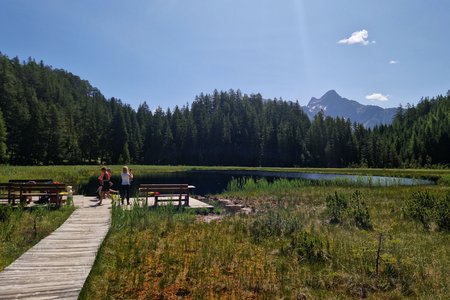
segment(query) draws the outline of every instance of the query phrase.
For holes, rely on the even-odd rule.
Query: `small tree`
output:
[[[326,212],[330,219],[330,223],[336,224],[342,222],[345,210],[346,210],[348,205],[348,201],[344,196],[339,194],[335,191],[334,195],[328,195],[326,199]]]
[[[450,230],[450,193],[446,193],[448,194],[444,197],[440,198],[436,201],[435,211],[434,216],[436,224],[438,225],[441,230]]]
[[[367,206],[362,200],[362,195],[360,191],[356,190],[352,195],[352,199],[350,211],[349,213],[353,220],[356,226],[361,229],[365,229],[367,230],[372,229],[372,226],[369,213]]]
[[[3,163],[7,161],[7,147],[6,143],[7,139],[7,132],[6,127],[3,116],[3,115],[0,109],[0,163]]]
[[[406,205],[404,209],[405,215],[413,219],[421,222],[425,229],[429,229],[433,218],[433,214],[434,208],[436,202],[436,198],[431,194],[427,191],[420,191],[412,194],[410,198],[407,200]]]

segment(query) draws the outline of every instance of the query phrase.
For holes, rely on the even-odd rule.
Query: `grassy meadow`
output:
[[[450,188],[444,185],[415,187],[399,186],[391,187],[347,186],[341,182],[323,184],[294,180],[280,180],[273,182],[248,180],[230,183],[228,191],[218,197],[227,198],[252,208],[252,215],[230,214],[218,221],[199,222],[193,213],[168,207],[150,210],[135,205],[130,212],[115,206],[112,211],[113,219],[111,229],[101,248],[94,267],[80,295],[80,299],[170,299],[174,298],[203,299],[214,298],[249,299],[343,299],[350,298],[387,299],[417,298],[424,299],[446,299],[450,293],[450,234],[430,220],[427,228],[406,213],[413,197],[425,191],[437,199],[449,199]]]
[[[195,170],[256,170],[375,175],[433,179],[439,184],[430,186],[400,186],[382,187],[375,184],[342,180],[328,181],[288,180],[281,179],[270,183],[265,180],[233,180],[223,194],[213,197],[229,199],[251,209],[251,214],[236,214],[219,207],[214,213],[221,213],[221,219],[209,222],[200,221],[196,212],[168,207],[149,209],[134,205],[130,211],[113,206],[111,228],[101,247],[94,266],[80,295],[80,299],[208,299],[212,298],[251,299],[345,299],[349,298],[388,299],[418,298],[423,299],[447,299],[450,292],[450,233],[448,228],[450,212],[450,171],[445,169],[401,170],[375,169],[319,169],[164,166],[130,166],[136,175],[153,173]],[[43,237],[58,227],[73,212],[71,207],[55,210],[19,210],[2,207],[0,213],[1,238],[0,253],[0,270]],[[99,174],[99,166],[2,166],[0,182],[6,182],[10,179],[51,179],[72,185],[76,188]],[[112,166],[113,172],[118,174],[123,166]]]

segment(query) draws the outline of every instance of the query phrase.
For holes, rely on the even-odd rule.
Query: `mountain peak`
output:
[[[332,89],[332,90],[327,91],[321,98],[321,99],[328,98],[335,98],[337,97],[342,98],[336,91]]]
[[[341,96],[334,90],[328,90],[322,97],[318,98],[312,97],[310,101],[304,110],[312,119],[319,111],[323,111],[326,116],[341,117],[349,119],[353,122],[363,123],[367,127],[372,127],[379,124],[390,124],[397,109],[384,109],[380,107],[371,105],[363,105],[356,101],[347,99]]]
[[[319,98],[312,97],[310,101],[307,106],[310,108],[312,108],[314,106],[318,107],[317,105],[321,104],[320,105],[322,110],[327,104],[327,103],[339,101],[339,100],[344,99],[334,90],[328,90],[323,96]]]

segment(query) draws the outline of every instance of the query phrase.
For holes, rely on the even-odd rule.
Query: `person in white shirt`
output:
[[[127,205],[130,205],[131,181],[132,183],[133,178],[133,174],[131,169],[130,168],[129,170],[127,166],[124,166],[122,170],[121,177],[121,184],[120,193],[122,206],[124,204],[124,200],[126,197],[127,201]]]

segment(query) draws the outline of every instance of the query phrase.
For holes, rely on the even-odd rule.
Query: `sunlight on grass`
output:
[[[0,271],[15,260],[22,254],[56,229],[70,216],[74,209],[73,206],[64,206],[56,210],[45,207],[24,210],[20,208],[13,208],[9,206],[0,206]]]
[[[195,221],[195,217],[192,213],[169,207],[149,210],[136,205],[130,212],[114,206],[112,226],[81,295],[80,299],[115,298],[131,298],[135,299],[184,297],[193,298],[327,298],[332,297],[349,298],[400,298],[407,297],[430,298],[445,298],[449,291],[450,248],[450,236],[447,231],[423,230],[420,224],[403,216],[402,210],[406,200],[413,192],[426,189],[442,195],[449,194],[450,188],[441,186],[419,187],[358,187],[360,200],[366,203],[372,227],[368,230],[359,229],[354,222],[330,223],[325,204],[327,196],[336,192],[345,195],[352,195],[357,188],[340,183],[323,185],[284,180],[278,180],[273,183],[252,181],[238,188],[234,183],[222,197],[228,197],[254,207],[258,213],[251,215],[237,215],[227,217],[219,222],[204,223]],[[382,237],[381,252],[377,252],[380,233]],[[347,216],[354,217],[352,206]]]

